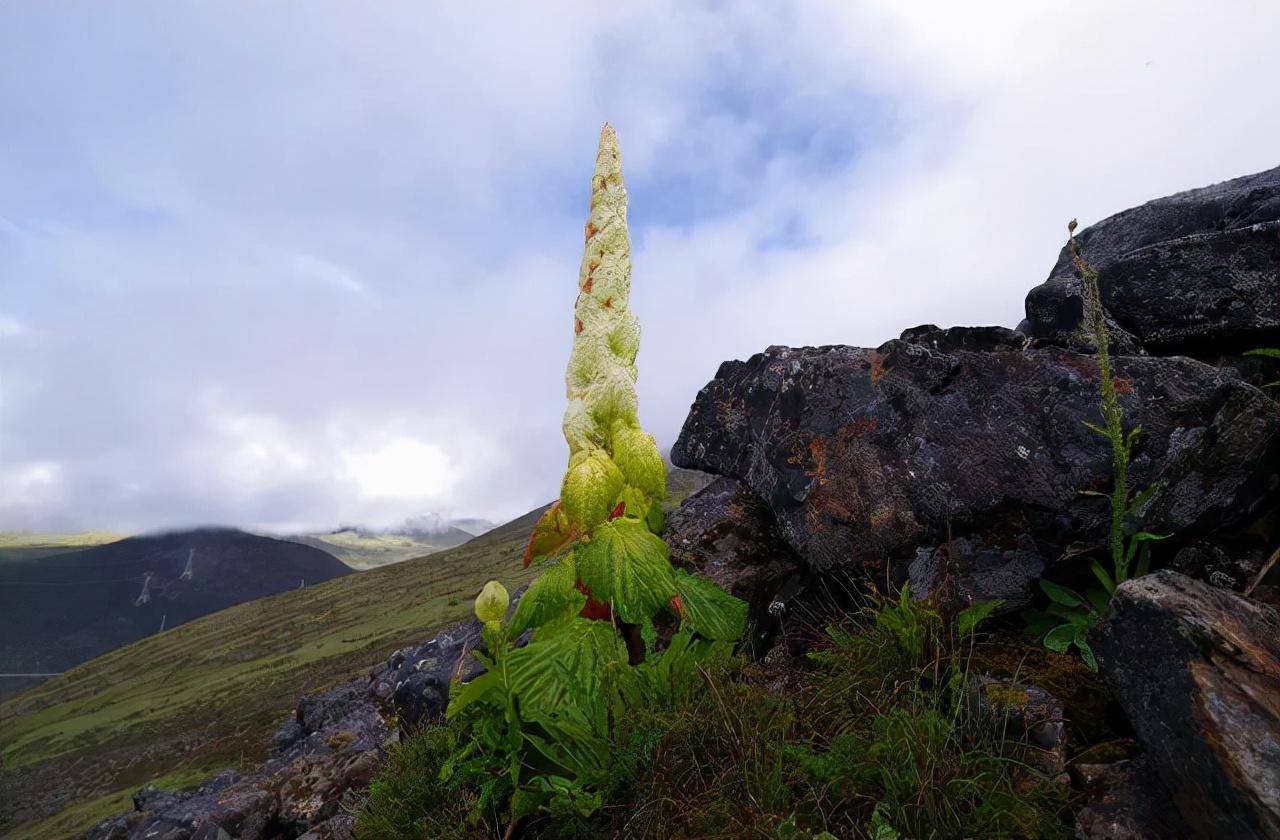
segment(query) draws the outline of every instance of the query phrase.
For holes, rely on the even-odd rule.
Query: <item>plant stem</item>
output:
[[[1124,543],[1124,524],[1128,503],[1127,473],[1129,457],[1128,446],[1122,426],[1123,415],[1118,396],[1109,346],[1109,336],[1101,300],[1098,272],[1083,259],[1073,232],[1068,243],[1074,263],[1082,278],[1084,313],[1087,327],[1095,342],[1101,381],[1101,400],[1100,407],[1106,435],[1111,443],[1114,485],[1111,495],[1111,518],[1109,542],[1117,585],[1127,579],[1128,571]]]

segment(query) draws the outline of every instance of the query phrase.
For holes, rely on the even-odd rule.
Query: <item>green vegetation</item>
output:
[[[9,560],[29,560],[123,540],[126,535],[105,531],[92,530],[73,533],[15,532],[0,532],[0,561]]]
[[[367,533],[349,529],[330,533],[287,537],[287,539],[321,549],[334,556],[354,569],[365,570],[439,552],[459,545],[472,538],[465,532],[455,529],[440,534],[426,535],[414,533]]]
[[[568,405],[563,426],[571,456],[559,499],[535,525],[525,555],[525,566],[546,562],[548,569],[533,582],[508,620],[508,592],[492,580],[476,599],[475,612],[484,624],[485,653],[474,652],[486,672],[452,691],[448,714],[462,735],[441,776],[476,792],[473,820],[505,821],[510,835],[520,820],[541,811],[587,819],[600,809],[620,768],[615,748],[623,721],[681,695],[696,666],[726,659],[745,628],[746,605],[709,583],[672,567],[661,533],[667,471],[654,439],[639,427],[635,387],[639,324],[629,309],[630,263],[625,191],[615,133],[607,123],[601,131],[574,322],[575,337],[567,372]],[[681,625],[662,653],[654,656],[655,619]],[[515,643],[531,630],[533,635],[523,644]]]
[[[1066,838],[1066,789],[1034,767],[1039,750],[1008,734],[1001,717],[972,703],[968,680],[977,624],[992,608],[981,604],[948,623],[931,604],[914,601],[905,592],[827,630],[825,648],[801,661],[766,661],[748,666],[728,658],[701,664],[687,662],[684,676],[667,683],[678,690],[635,708],[607,738],[613,758],[587,815],[570,798],[524,825],[521,837],[736,838],[748,837],[811,840],[831,838]],[[469,829],[460,803],[474,803],[476,786],[454,774],[449,762],[457,729],[430,728],[413,737],[398,753],[406,761],[381,773],[359,818],[356,836],[362,840],[416,840],[427,837],[492,837],[503,828],[500,813]]]
[[[370,784],[366,801],[359,817],[358,835],[363,840],[395,840],[399,838],[434,838],[438,840],[463,840],[471,834],[467,818],[474,805],[474,797],[463,791],[458,791],[441,779],[441,771],[456,746],[456,736],[449,728],[429,727],[393,747],[379,774]]]
[[[1159,487],[1153,485],[1134,495],[1130,494],[1128,474],[1133,448],[1141,436],[1141,426],[1135,426],[1126,433],[1123,427],[1123,414],[1109,349],[1109,335],[1100,292],[1098,271],[1084,260],[1074,234],[1076,223],[1074,219],[1069,225],[1069,251],[1082,280],[1085,326],[1095,345],[1100,375],[1100,408],[1103,426],[1085,421],[1086,426],[1108,441],[1112,451],[1113,489],[1109,495],[1086,490],[1091,495],[1107,495],[1110,502],[1110,521],[1107,545],[1111,561],[1110,571],[1093,558],[1089,566],[1102,588],[1091,588],[1083,595],[1064,586],[1042,579],[1039,584],[1050,600],[1047,613],[1028,613],[1029,628],[1051,651],[1064,652],[1074,645],[1090,668],[1096,668],[1096,660],[1087,640],[1088,632],[1106,616],[1108,605],[1117,587],[1131,577],[1139,577],[1148,573],[1150,542],[1167,537],[1140,530],[1130,536],[1125,528],[1129,520],[1140,516],[1144,507]]]

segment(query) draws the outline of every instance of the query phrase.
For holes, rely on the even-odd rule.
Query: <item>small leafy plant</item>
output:
[[[640,325],[628,306],[631,268],[626,216],[627,202],[616,136],[607,123],[601,132],[574,317],[574,339],[566,376],[568,401],[562,428],[571,453],[559,500],[539,519],[529,540],[523,564],[546,564],[507,618],[509,597],[501,584],[491,580],[475,603],[487,652],[475,654],[487,672],[465,685],[455,685],[447,714],[469,735],[444,769],[446,775],[479,791],[474,816],[505,813],[511,832],[519,819],[538,811],[588,818],[600,808],[610,777],[616,773],[617,721],[636,707],[671,702],[698,675],[698,666],[728,655],[745,628],[746,604],[701,579],[673,567],[661,536],[667,471],[654,439],[640,428],[635,387]],[[662,654],[656,654],[654,620],[662,615],[680,624]]]
[[[1149,568],[1150,542],[1168,537],[1141,530],[1129,535],[1126,530],[1127,521],[1138,516],[1159,487],[1157,483],[1134,495],[1130,492],[1128,471],[1133,449],[1142,436],[1141,426],[1135,426],[1126,433],[1109,347],[1109,335],[1101,299],[1098,272],[1083,257],[1074,234],[1077,223],[1074,219],[1069,225],[1069,251],[1082,279],[1085,327],[1095,344],[1100,374],[1100,409],[1103,425],[1085,421],[1087,427],[1108,441],[1112,452],[1113,488],[1109,494],[1084,490],[1087,495],[1107,496],[1110,502],[1110,520],[1107,546],[1111,561],[1109,571],[1096,559],[1090,559],[1090,568],[1101,588],[1091,588],[1083,595],[1067,587],[1042,579],[1039,585],[1051,602],[1046,613],[1028,613],[1029,628],[1051,650],[1062,653],[1074,645],[1090,668],[1096,669],[1096,659],[1087,641],[1088,632],[1105,618],[1110,600],[1117,587],[1128,579],[1145,575]]]

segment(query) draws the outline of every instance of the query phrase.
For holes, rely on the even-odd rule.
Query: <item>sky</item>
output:
[[[1027,290],[1046,278],[1073,216],[1086,224],[1149,199],[1280,165],[1280,5],[1271,0],[1037,3],[768,2],[506,3],[484,13],[474,4],[302,2],[47,2],[0,6],[0,529],[141,531],[212,523],[285,533],[354,524],[387,528],[421,513],[506,520],[556,497],[567,454],[559,428],[589,185],[600,124],[617,128],[631,201],[633,308],[641,319],[640,418],[665,449],[673,443],[693,398],[724,359],[745,358],[773,344],[875,346],[920,323],[1016,326]]]

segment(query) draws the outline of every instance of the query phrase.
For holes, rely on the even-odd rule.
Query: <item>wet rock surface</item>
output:
[[[1126,713],[1157,775],[1168,789],[1176,809],[1194,836],[1280,838],[1280,616],[1271,608],[1168,570],[1121,584],[1112,602],[1109,619],[1094,633],[1093,641],[1103,676]]]
[[[1000,600],[1002,611],[1010,611],[1031,605],[1033,585],[1043,573],[1046,564],[1030,537],[1018,539],[1014,548],[987,547],[980,536],[956,538],[940,546],[918,549],[908,568],[911,591],[918,597],[936,597],[946,611],[954,612],[976,602]]]
[[[842,346],[794,348],[772,347],[746,361],[726,362],[698,395],[671,455],[675,464],[734,477],[749,486],[771,509],[786,540],[813,570],[862,569],[904,580],[918,548],[932,548],[957,537],[975,538],[985,548],[974,557],[987,563],[991,552],[1025,551],[1023,576],[1032,574],[1035,554],[1056,561],[1071,544],[1105,535],[1106,501],[1080,492],[1109,490],[1111,466],[1109,446],[1083,424],[1097,419],[1098,370],[1096,357],[1055,348],[1033,349],[1014,332],[997,328],[916,329],[874,350]],[[1134,486],[1161,485],[1144,511],[1144,527],[1186,539],[1234,528],[1257,517],[1276,489],[1280,439],[1275,402],[1234,374],[1187,358],[1122,357],[1115,360],[1126,422],[1145,429],[1130,469]]]
[[[1076,837],[1080,840],[1162,840],[1188,837],[1186,827],[1182,825],[1167,792],[1163,787],[1149,760],[1141,758],[1134,760],[1124,760],[1098,768],[1091,780],[1089,795],[1085,803],[1076,813]]]
[[[721,477],[691,496],[668,516],[664,536],[670,548],[673,563],[700,574],[749,604],[749,619],[763,645],[785,608],[785,602],[777,599],[785,590],[798,588],[802,570],[801,561],[782,537],[772,514],[762,500],[744,484],[734,479]]]
[[[1099,272],[1103,305],[1118,331],[1122,351],[1127,337],[1151,353],[1188,355],[1211,360],[1227,353],[1280,344],[1280,172],[1279,168],[1162,198],[1112,216],[1078,233],[1085,259]],[[1080,282],[1065,248],[1044,284],[1033,289],[1026,298],[1026,319],[1019,329],[1039,341],[1077,349],[1091,348],[1091,342],[1078,331],[1083,311]]]
[[[470,619],[448,627],[419,647],[402,649],[393,654],[384,665],[373,671],[367,693],[385,709],[396,714],[403,729],[411,728],[441,717],[447,707],[449,686],[454,677],[467,681],[483,670],[478,662],[466,653],[481,645],[481,626],[478,620]]]

